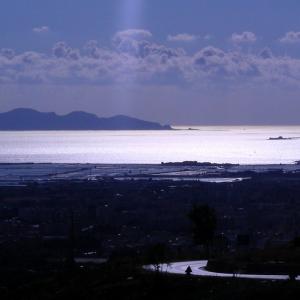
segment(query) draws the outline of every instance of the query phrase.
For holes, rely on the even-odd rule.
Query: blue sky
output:
[[[226,42],[229,36],[234,32],[253,31],[262,39],[262,43],[269,45],[275,44],[277,38],[290,30],[295,30],[300,27],[299,13],[300,9],[300,2],[295,0],[282,1],[278,0],[229,0],[225,1],[215,0],[189,0],[185,1],[173,0],[89,0],[85,1],[81,0],[28,0],[24,1],[14,0],[2,0],[0,13],[1,47],[11,47],[21,50],[48,50],[54,41],[65,40],[74,46],[80,46],[88,40],[95,39],[107,44],[114,33],[121,30],[135,28],[141,28],[149,30],[154,33],[157,39],[163,41],[167,35],[182,32],[186,32],[197,35],[209,34],[213,36],[215,45],[222,46],[228,46]],[[38,37],[32,32],[32,28],[45,25],[51,28],[51,34],[44,38]]]
[[[225,0],[72,0],[1,0],[0,5],[0,111],[4,111],[18,107],[30,107],[45,111],[64,113],[74,110],[86,110],[102,116],[121,114],[175,124],[290,124],[299,123],[296,111],[300,109],[300,102],[298,98],[300,83],[300,2],[295,0]]]

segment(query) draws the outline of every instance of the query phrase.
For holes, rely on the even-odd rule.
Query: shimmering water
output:
[[[0,132],[0,162],[4,163],[31,162],[39,163],[43,162],[68,163],[156,163],[171,161],[196,160],[202,162],[206,161],[220,163],[263,164],[292,163],[300,158],[300,127],[198,127],[199,130],[155,131],[72,131],[26,132]],[[289,140],[268,140],[269,137],[281,136],[294,138]]]

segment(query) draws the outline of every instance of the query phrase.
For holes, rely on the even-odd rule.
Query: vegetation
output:
[[[290,300],[299,299],[300,295],[300,286],[299,282],[286,281],[281,282],[263,281],[243,280],[237,279],[199,278],[191,276],[177,276],[162,274],[158,274],[145,272],[137,267],[132,267],[125,263],[121,264],[112,262],[97,269],[78,269],[71,272],[66,271],[54,273],[42,274],[27,274],[27,279],[22,282],[18,281],[18,277],[14,273],[15,278],[11,277],[11,282],[9,287],[3,285],[3,277],[0,288],[0,296],[1,300],[15,299],[21,300],[25,299],[38,300],[42,299],[51,300],[69,299],[92,300],[97,299],[106,300],[116,299],[129,300],[157,300],[164,299],[180,300],[184,299],[211,300],[222,300],[226,299],[235,300],[245,300],[288,299]]]
[[[202,245],[209,249],[209,246],[213,239],[216,229],[217,223],[217,219],[215,211],[207,205],[195,205],[188,215],[193,225],[193,235],[194,241],[196,245]]]
[[[0,258],[0,299],[96,299],[165,299],[169,297],[180,299],[275,299],[296,299],[299,295],[299,282],[291,280],[287,282],[261,282],[242,280],[196,278],[192,276],[171,276],[159,273],[154,274],[145,272],[140,268],[144,264],[152,264],[158,267],[161,262],[201,259],[205,257],[205,248],[212,253],[209,267],[217,269],[226,268],[233,261],[233,271],[245,266],[248,272],[266,272],[266,268],[271,268],[270,262],[296,266],[300,262],[299,239],[296,234],[300,224],[299,174],[252,174],[253,180],[231,184],[216,184],[193,182],[179,182],[142,180],[138,182],[109,180],[52,182],[41,184],[33,183],[25,187],[0,187],[0,219],[1,235]],[[107,264],[72,264],[73,259],[109,259]],[[298,269],[289,268],[288,273],[293,280],[298,273]]]

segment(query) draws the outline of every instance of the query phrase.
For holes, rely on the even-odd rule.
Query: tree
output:
[[[160,268],[161,268],[161,264],[165,261],[166,257],[166,247],[164,244],[160,243],[154,245],[149,249],[148,254],[148,259],[149,261],[154,267],[157,272],[161,271]]]
[[[195,205],[190,212],[188,216],[192,223],[193,229],[192,227],[194,241],[196,245],[203,245],[206,249],[209,255],[209,246],[214,237],[215,232],[217,224],[217,220],[215,210],[207,205]]]

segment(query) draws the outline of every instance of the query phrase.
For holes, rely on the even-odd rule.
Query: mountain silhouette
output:
[[[146,121],[122,115],[106,118],[100,118],[93,114],[80,111],[76,111],[65,115],[58,115],[53,112],[46,113],[37,111],[32,109],[23,108],[19,108],[8,112],[0,113],[0,130],[171,130],[172,128],[168,125],[163,126],[158,123]]]

